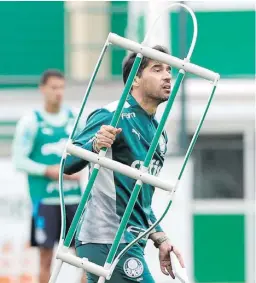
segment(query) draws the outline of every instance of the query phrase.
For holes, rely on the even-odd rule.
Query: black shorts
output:
[[[31,231],[31,235],[30,242],[32,247],[40,247],[53,249],[55,243],[59,241],[60,237],[61,229],[61,210],[60,205],[53,205],[39,204],[34,211],[32,218]],[[77,204],[73,205],[65,205],[66,211],[66,234],[70,226],[78,205]],[[74,238],[71,245],[74,246]]]

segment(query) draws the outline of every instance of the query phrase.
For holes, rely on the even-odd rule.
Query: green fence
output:
[[[202,282],[206,283],[215,282],[225,282],[232,283],[245,282],[245,232],[244,234],[245,219],[244,215],[228,214],[211,215],[207,214],[194,215],[193,222],[194,220],[194,276],[195,282]]]
[[[63,1],[21,1],[12,2],[2,1],[0,5],[0,29],[1,39],[0,52],[1,56],[0,73],[0,86],[34,86],[38,81],[40,75],[46,68],[56,68],[64,70],[65,54],[65,40],[64,36],[65,30],[65,7]],[[192,61],[220,73],[222,78],[227,77],[252,77],[255,73],[255,16],[254,11],[196,11],[199,28],[199,35]],[[122,36],[126,36],[129,18],[134,21],[138,21],[137,27],[138,41],[142,40],[145,29],[145,15],[136,19],[128,16],[128,1],[111,1],[103,13],[109,13],[109,30]],[[121,62],[127,52],[117,47],[112,47],[110,53],[110,67],[109,74],[112,79],[121,77]],[[180,36],[178,26],[179,13],[171,13],[170,22],[172,27],[170,47],[174,56],[179,56],[179,40]],[[188,15],[187,22],[187,44],[189,44],[192,34],[192,21]],[[92,9],[92,13],[98,13]]]
[[[46,68],[57,68],[64,71],[64,1],[52,1],[48,2],[42,1],[0,1],[0,33],[1,37],[0,52],[1,56],[0,71],[0,86],[7,86],[15,84],[15,86],[32,86],[38,82],[38,77]]]
[[[252,11],[208,11],[206,12],[196,12],[196,15],[198,23],[198,38],[194,52],[191,61],[197,64],[220,73],[221,78],[228,77],[253,77],[255,73],[255,13]],[[172,51],[174,55],[179,53],[178,39],[180,35],[178,33],[178,14],[174,13],[171,18],[172,30]],[[187,36],[186,41],[188,45],[191,43],[193,29],[192,20],[189,16],[187,19]]]

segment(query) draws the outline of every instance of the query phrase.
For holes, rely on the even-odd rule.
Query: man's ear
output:
[[[133,87],[138,87],[140,83],[140,78],[137,76],[136,76],[133,83]]]

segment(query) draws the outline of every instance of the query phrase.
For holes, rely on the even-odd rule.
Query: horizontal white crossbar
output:
[[[62,260],[62,261],[70,264],[79,268],[81,268],[98,276],[102,276],[106,279],[109,275],[109,270],[107,270],[103,267],[98,265],[91,262],[86,259],[80,258],[76,256],[66,252],[62,252],[60,250],[57,254],[56,258]]]
[[[76,156],[93,163],[98,164],[102,166],[132,178],[137,180],[141,180],[142,182],[162,189],[168,191],[172,191],[174,187],[174,185],[169,182],[164,181],[154,176],[147,173],[145,173],[137,169],[105,157],[102,157],[90,151],[83,149],[72,144],[68,144],[67,148],[67,152],[72,155]]]
[[[142,45],[138,43],[113,33],[109,33],[108,40],[110,42],[125,49],[127,49],[136,53],[140,53],[144,56],[149,58],[155,60],[165,63],[176,68],[185,70],[187,72],[192,73],[198,76],[209,80],[214,81],[219,79],[219,74],[214,72],[210,70],[199,66],[185,61],[178,58],[151,48]]]

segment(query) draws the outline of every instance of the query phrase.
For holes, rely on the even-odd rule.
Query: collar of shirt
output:
[[[155,118],[155,114],[153,114],[151,115],[146,112],[140,105],[136,100],[130,93],[127,99],[127,101],[131,106],[136,108],[143,112],[143,113],[151,119],[154,119]]]

